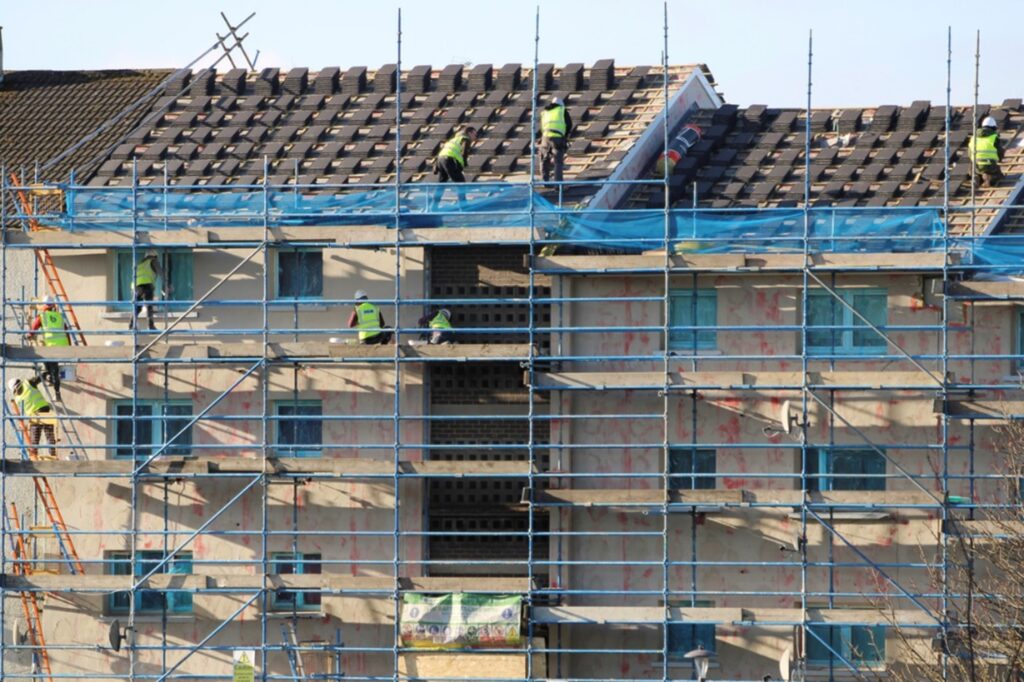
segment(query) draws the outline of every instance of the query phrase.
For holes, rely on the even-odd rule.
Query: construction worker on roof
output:
[[[162,277],[162,273],[157,252],[150,249],[136,265],[132,284],[134,293],[135,304],[133,308],[133,313],[129,328],[134,330],[136,320],[144,311],[147,315],[149,330],[156,330],[153,318],[153,307],[152,303],[155,299],[155,289],[157,280]]]
[[[348,327],[358,329],[358,342],[365,345],[384,344],[390,343],[392,336],[392,332],[383,330],[386,324],[382,314],[377,306],[369,302],[367,293],[363,290],[358,290],[355,294],[355,308],[350,315],[348,322]]]
[[[993,116],[987,116],[981,121],[981,126],[970,139],[968,147],[970,157],[974,163],[975,171],[974,181],[976,189],[980,185],[995,187],[1002,179],[1004,175],[998,163],[1003,159],[1003,150],[997,129],[998,125]]]
[[[52,296],[47,295],[44,300],[31,324],[29,333],[27,337],[30,341],[36,338],[35,332],[42,330],[43,345],[47,347],[56,347],[71,346],[71,341],[68,332],[68,327],[62,314],[57,308]],[[57,401],[62,401],[61,392],[61,381],[59,364],[54,361],[45,361],[44,366],[44,373],[48,381],[54,390],[54,396]]]
[[[564,161],[569,137],[573,130],[573,122],[562,98],[553,96],[541,113],[539,135],[541,139],[538,148],[542,163],[542,176],[545,183],[553,179],[556,182],[563,182]]]
[[[438,183],[465,183],[464,171],[471,147],[478,137],[476,128],[469,126],[457,132],[442,145],[435,161],[435,172],[438,176]]]
[[[38,389],[38,385],[42,381],[42,377],[37,376],[29,379],[9,379],[8,388],[19,414],[29,420],[30,446],[29,453],[32,459],[36,458],[38,453],[37,449],[42,433],[46,435],[51,457],[56,458],[56,430],[55,410]]]
[[[418,326],[422,328],[429,328],[431,332],[422,336],[427,339],[430,344],[446,344],[454,342],[453,326],[451,322],[452,315],[450,310],[446,309],[442,309],[434,313],[425,315],[419,319]]]

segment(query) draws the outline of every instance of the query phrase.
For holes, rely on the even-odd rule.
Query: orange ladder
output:
[[[33,648],[32,652],[40,670],[45,671],[45,679],[52,681],[52,672],[45,642],[42,624],[41,610],[36,592],[23,590],[19,592],[27,627],[27,633],[30,644]],[[14,576],[27,576],[33,574],[26,548],[26,539],[20,527],[16,504],[11,502],[8,523],[13,558],[12,560]]]
[[[59,273],[47,248],[36,248],[35,253],[48,290],[63,311],[66,311],[68,320],[75,333],[69,334],[80,345],[87,345],[74,309],[69,302],[69,298],[60,278]],[[23,215],[29,226],[30,231],[34,232],[43,230],[36,219],[32,206],[25,189],[21,184],[16,174],[11,171],[9,178],[18,200]]]
[[[72,573],[80,575],[84,574],[84,569],[52,490],[46,478],[41,476],[34,476],[33,480],[37,496],[42,503],[47,519],[54,530],[58,545]],[[29,428],[25,419],[18,419],[23,447],[28,454],[27,458],[34,461],[38,459],[38,454],[33,454],[34,449],[30,444]],[[11,400],[12,413],[16,416],[21,416],[16,404]]]

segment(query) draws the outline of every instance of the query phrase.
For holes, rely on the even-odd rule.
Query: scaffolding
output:
[[[245,188],[263,209],[243,225],[203,229],[203,216],[166,212],[154,231],[144,198],[182,193],[169,183],[143,188],[133,175],[128,212],[106,216],[108,227],[83,230],[71,200],[50,215],[34,210],[32,192],[85,196],[96,190],[72,182],[23,184],[3,176],[0,224],[63,224],[68,230],[7,229],[1,278],[6,296],[8,259],[20,250],[42,253],[34,295],[48,288],[81,314],[73,332],[82,342],[61,348],[22,345],[29,325],[3,314],[3,382],[43,362],[78,363],[89,393],[56,415],[64,437],[56,461],[30,456],[18,416],[5,407],[2,507],[12,486],[29,477],[79,513],[71,528],[27,529],[14,512],[2,532],[4,587],[36,613],[26,643],[3,640],[3,679],[232,679],[232,653],[252,649],[260,679],[690,679],[690,667],[674,651],[680,628],[719,627],[719,641],[774,638],[733,680],[753,680],[792,664],[794,679],[855,679],[880,662],[826,634],[830,628],[905,627],[929,639],[962,626],[953,606],[965,597],[944,580],[930,585],[927,576],[949,570],[951,537],[980,527],[977,514],[1004,509],[984,424],[1024,415],[1019,378],[990,368],[1018,364],[1022,355],[979,343],[975,306],[1003,309],[1024,298],[1024,282],[977,278],[1011,268],[974,258],[984,245],[1009,243],[975,228],[974,212],[1008,206],[953,205],[947,188],[938,234],[912,235],[883,252],[869,236],[814,235],[816,221],[836,222],[837,209],[803,206],[790,244],[721,252],[681,240],[675,226],[722,215],[710,209],[671,207],[668,169],[661,180],[621,182],[665,188],[664,208],[630,211],[664,221],[660,247],[637,253],[559,253],[575,241],[551,227],[579,217],[577,208],[539,209],[534,197],[577,183],[542,183],[532,179],[518,188],[529,195],[513,226],[488,227],[509,212],[464,211],[453,228],[431,200],[444,186],[342,186],[274,186],[265,163],[262,183]],[[67,295],[51,255],[84,250],[124,253],[132,266],[146,250],[187,251],[218,266],[201,295],[163,303],[162,330],[140,331],[137,308],[108,287],[104,297]],[[487,645],[465,652],[422,652],[401,636],[406,596],[452,594],[519,597],[525,624],[514,648]],[[517,488],[525,527],[509,530],[430,530],[429,486],[473,480]],[[430,268],[443,254],[470,247],[515,250],[525,258],[523,294],[434,296],[428,288]],[[283,225],[274,196],[305,191],[341,194],[384,190],[394,194],[391,216],[358,224]],[[451,367],[520,371],[524,404],[452,412],[429,400],[435,377]],[[124,649],[47,634],[43,595],[68,610],[128,622]],[[416,318],[432,306],[513,310],[514,323],[460,325],[452,345],[422,345]],[[392,311],[394,344],[361,346],[339,316],[353,305],[345,291],[372,281],[370,301]],[[763,320],[698,323],[700,290],[782,295]],[[338,279],[314,298],[282,297],[275,275],[281,253],[320,253],[323,272]],[[525,544],[517,558],[436,559],[428,551],[435,539],[482,537]],[[490,425],[500,420],[526,427],[519,442],[441,443],[430,436],[441,422]],[[878,484],[845,490],[825,463],[833,453],[876,453],[883,468],[861,476]],[[876,324],[843,292],[875,286],[887,280],[900,323]],[[43,571],[25,571],[33,538],[49,532],[80,547],[76,554],[32,560]],[[652,127],[670,145],[667,18],[663,118]],[[699,452],[731,452],[734,470],[702,468]],[[27,652],[46,664],[37,672],[10,671],[8,657]],[[99,522],[81,516],[89,487],[103,488]],[[891,552],[888,543],[916,545],[936,539],[937,555]],[[772,545],[776,559],[746,556],[729,542]],[[949,226],[957,215],[970,215],[970,234],[951,234]],[[811,162],[809,49],[805,161]],[[5,313],[25,310],[33,296],[5,298]],[[297,434],[313,415],[322,434],[308,442]],[[409,226],[410,204],[420,217],[441,217],[439,225]],[[808,322],[822,300],[833,319],[827,325]],[[735,586],[721,581],[759,572],[765,576]],[[900,223],[908,211],[871,209]],[[465,192],[487,194],[496,187],[471,183]],[[824,665],[808,657],[811,648],[829,653]],[[950,165],[948,87],[945,165]],[[643,671],[619,668],[620,661],[639,661]],[[724,342],[708,353],[705,333]],[[853,350],[844,337],[871,339]],[[129,331],[103,322],[136,321]],[[401,122],[400,77],[394,113]],[[501,668],[510,653],[521,668]],[[218,317],[202,327],[198,312]]]

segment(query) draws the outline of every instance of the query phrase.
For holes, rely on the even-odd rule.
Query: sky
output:
[[[250,55],[259,51],[257,67],[377,66],[396,61],[399,7],[402,15],[402,64],[405,69],[419,64],[480,63],[533,63],[536,10],[540,7],[540,61],[561,64],[611,58],[619,65],[660,64],[664,41],[662,0],[403,0],[163,0],[32,0],[0,4],[5,69],[78,69],[171,68],[185,66],[212,45],[223,26],[220,9],[237,22],[253,11],[256,15],[245,27]],[[943,104],[946,97],[947,28],[952,28],[952,99],[955,105],[973,102],[976,30],[982,29],[979,101],[997,103],[1008,97],[1024,97],[1018,72],[1020,33],[1024,24],[1024,0],[989,0],[983,4],[957,0],[701,0],[668,1],[668,53],[671,64],[704,62],[710,67],[726,100],[742,105],[806,106],[807,96],[808,34],[813,31],[813,106],[904,104],[920,98]]]

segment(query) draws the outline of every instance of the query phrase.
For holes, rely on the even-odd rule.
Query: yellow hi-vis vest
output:
[[[357,323],[356,327],[359,331],[358,336],[359,340],[363,341],[378,335],[381,332],[379,320],[379,310],[373,303],[365,302],[358,305],[356,309],[357,315]]]
[[[544,110],[541,115],[541,127],[543,135],[550,138],[561,138],[565,137],[567,129],[564,106],[558,106]]]
[[[23,380],[21,385],[21,390],[14,394],[14,399],[22,416],[33,416],[42,411],[50,409],[50,405],[37,387],[32,386]]]
[[[138,286],[146,284],[153,284],[156,280],[156,273],[152,265],[152,258],[145,258],[137,264],[135,271],[134,286]]]
[[[993,134],[984,136],[972,136],[969,145],[969,152],[974,161],[975,165],[981,167],[990,165],[998,162],[998,152],[996,147],[996,143],[998,139],[998,132]]]
[[[463,154],[464,142],[467,138],[465,134],[459,133],[454,136],[445,142],[438,155],[439,158],[449,157],[454,159],[460,167],[465,168],[465,162]]]
[[[40,313],[41,327],[44,333],[43,338],[45,346],[70,346],[70,341],[69,337],[66,331],[66,326],[62,314],[56,310],[45,310]]]
[[[439,312],[431,320],[429,324],[431,329],[439,329],[437,330],[451,329],[452,325],[446,316]]]

